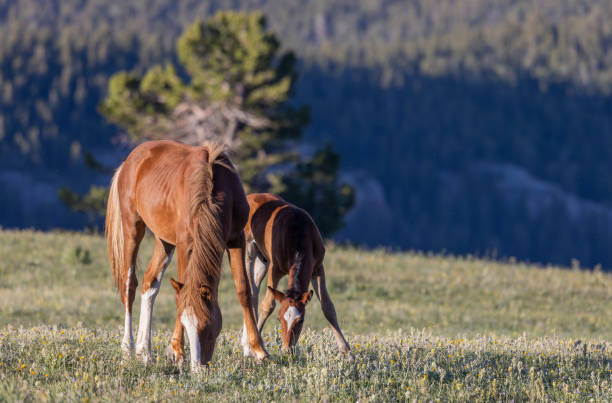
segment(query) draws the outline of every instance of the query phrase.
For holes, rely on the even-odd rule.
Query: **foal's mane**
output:
[[[183,309],[191,306],[196,317],[209,317],[210,311],[208,304],[203,300],[203,296],[212,302],[216,302],[217,294],[217,286],[220,276],[222,259],[225,248],[224,232],[220,220],[220,208],[215,202],[212,194],[213,186],[213,164],[221,165],[235,173],[235,169],[225,151],[225,146],[218,143],[205,144],[208,149],[208,161],[204,161],[202,165],[196,168],[189,181],[190,199],[190,209],[189,214],[192,242],[189,260],[186,266],[184,292],[180,294],[179,303]]]
[[[295,288],[296,284],[296,279],[298,279],[303,268],[305,258],[311,255],[308,250],[311,246],[310,240],[312,239],[309,219],[304,211],[293,206],[289,206],[292,216],[292,218],[287,229],[294,241],[295,253],[291,262],[290,263],[293,267],[293,278],[290,282],[292,287],[286,289],[285,293],[289,298],[298,299],[302,292]]]

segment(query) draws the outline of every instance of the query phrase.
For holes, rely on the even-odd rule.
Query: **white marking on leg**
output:
[[[247,258],[251,261],[252,261],[258,256],[259,252],[255,241],[253,240],[248,243],[247,248]]]
[[[151,354],[151,330],[154,302],[161,286],[161,282],[164,273],[169,264],[172,257],[172,251],[163,262],[163,266],[154,283],[150,288],[141,295],[141,308],[139,325],[136,348],[136,354],[141,356],[146,363]]]
[[[243,326],[241,337],[241,344],[243,348],[243,353],[244,357],[254,356],[254,354],[249,345],[247,332],[245,323]]]
[[[249,263],[249,268],[251,269],[252,277],[251,275],[253,292],[252,297],[256,323],[258,321],[257,312],[259,293],[259,286],[267,270],[267,265],[258,257],[254,257]],[[248,340],[248,336],[245,323],[243,326],[241,337],[241,344],[243,348],[243,355],[246,357],[256,356],[250,347]]]
[[[130,266],[129,268],[125,286],[125,310],[124,331],[124,335],[121,346],[122,350],[126,353],[130,353],[134,343],[133,339],[132,328],[132,317],[129,311],[129,294],[130,280],[133,273],[133,268]]]
[[[136,348],[136,354],[142,356],[145,361],[147,360],[146,354],[150,354],[150,338],[152,315],[154,301],[159,289],[158,282],[141,295],[141,309]]]
[[[265,263],[258,257],[255,259],[254,268],[254,277],[253,277],[256,284],[261,282],[261,280],[265,274],[267,270],[267,267]]]
[[[284,318],[287,324],[287,329],[290,330],[294,321],[297,320],[301,318],[301,316],[297,308],[293,306],[292,306],[287,309],[287,310],[284,315]]]
[[[192,371],[196,371],[200,369],[201,361],[201,348],[197,330],[198,322],[196,317],[191,307],[187,307],[183,312],[181,316],[181,323],[185,328],[189,340],[191,360],[191,367]]]
[[[126,307],[125,312],[124,331],[124,335],[121,346],[123,353],[130,353],[133,346],[133,338],[131,326],[132,322],[132,318],[130,312]]]

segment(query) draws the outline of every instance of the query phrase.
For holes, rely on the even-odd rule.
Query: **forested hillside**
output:
[[[184,25],[223,9],[263,10],[285,48],[293,49],[299,58],[301,74],[295,102],[310,104],[312,113],[306,141],[322,144],[330,141],[341,154],[344,171],[360,185],[368,183],[380,191],[376,198],[363,189],[356,211],[340,238],[399,247],[512,255],[524,259],[566,263],[574,257],[586,265],[612,266],[612,253],[607,246],[612,240],[612,187],[610,183],[612,137],[612,4],[607,0],[511,0],[373,1],[369,0],[313,1],[202,1],[0,0],[0,183],[6,196],[0,197],[0,224],[5,226],[78,227],[84,222],[73,216],[36,205],[52,206],[54,188],[67,183],[84,190],[90,182],[105,183],[109,179],[82,167],[84,152],[92,151],[111,164],[125,151],[111,141],[118,132],[96,112],[111,74],[122,69],[142,71],[155,62],[174,59],[173,46]],[[43,183],[32,198],[27,187],[33,182]],[[27,172],[32,182],[23,181],[16,171]]]

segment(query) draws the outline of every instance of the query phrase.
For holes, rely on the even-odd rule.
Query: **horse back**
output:
[[[325,252],[321,235],[313,220],[306,211],[287,202],[275,195],[269,194],[249,194],[247,198],[250,207],[249,218],[244,232],[248,240],[254,240],[264,255],[269,261],[273,261],[284,272],[289,270],[289,266],[295,259],[296,253],[301,254],[303,258],[311,260],[316,268],[322,262]]]
[[[238,174],[229,160],[225,160],[223,156],[221,163],[213,165],[213,175],[214,181],[212,194],[216,205],[221,209],[220,214],[223,226],[226,230],[226,241],[243,231],[248,219],[249,213],[249,207],[242,183]]]
[[[167,140],[143,142],[133,150],[122,165],[119,185],[123,190],[121,203],[123,211],[130,212],[139,217],[151,231],[165,241],[175,245],[181,236],[188,234],[190,203],[190,179],[197,168],[208,163],[209,151],[205,146],[197,147]]]

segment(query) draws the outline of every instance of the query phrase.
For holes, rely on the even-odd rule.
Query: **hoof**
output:
[[[243,350],[243,356],[246,357],[256,357],[255,353],[253,351],[250,347],[248,342],[248,338],[245,327],[243,327],[241,335],[240,343],[241,343]]]
[[[347,360],[351,362],[355,361],[355,357],[353,353],[350,351],[349,351],[345,353],[344,354]]]
[[[254,345],[255,349],[251,347],[245,327],[243,326],[240,342],[243,348],[243,353],[244,357],[255,357],[259,363],[266,359],[270,357],[261,343],[261,338],[259,345],[257,344]]]
[[[168,360],[169,361],[174,364],[179,366],[183,364],[183,355],[184,354],[175,352],[171,345],[170,346],[169,344],[165,350],[165,355]]]
[[[256,357],[255,353],[253,351],[247,343],[246,344],[242,343],[243,352],[243,356],[246,357]]]
[[[137,347],[136,352],[136,356],[139,360],[145,364],[148,364],[151,360],[152,358],[150,353],[144,349],[138,349]]]
[[[263,354],[256,355],[256,356],[254,355],[258,364],[262,364],[265,361],[271,360],[271,359],[268,353],[264,351]]]
[[[287,347],[283,346],[282,348],[281,346],[281,353],[288,356],[294,356],[298,354],[298,348],[297,346]]]
[[[198,366],[191,366],[191,374],[194,375],[200,375],[204,373],[204,367],[200,365],[196,365]]]
[[[131,358],[133,353],[134,347],[133,343],[131,343],[123,341],[121,345],[121,349],[123,354],[123,357],[127,359],[127,358]]]

